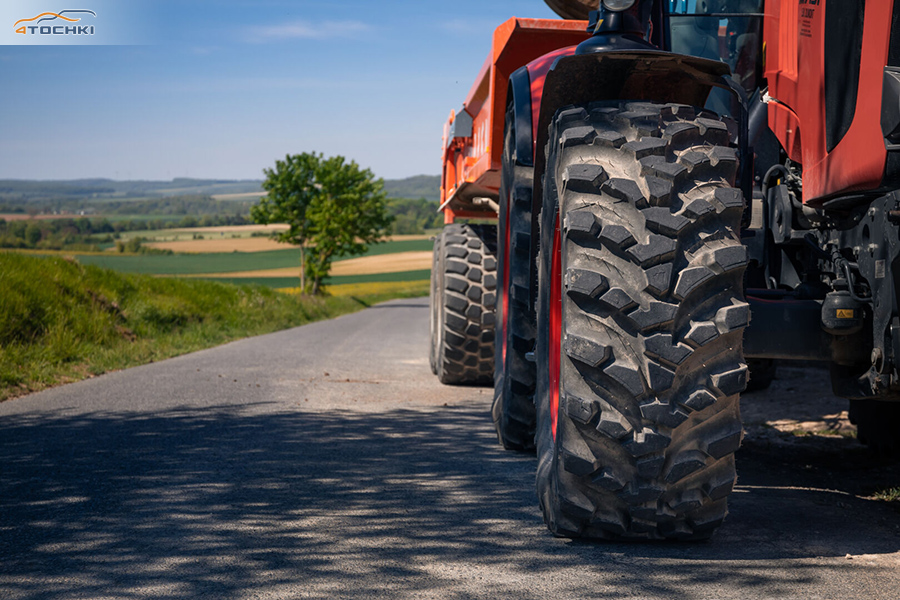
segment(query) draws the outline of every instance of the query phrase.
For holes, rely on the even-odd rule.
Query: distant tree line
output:
[[[384,182],[387,195],[392,198],[404,198],[415,199],[422,198],[436,202],[440,199],[440,175],[420,175],[398,180],[387,180]]]
[[[387,201],[387,211],[393,218],[392,233],[396,235],[405,234],[421,234],[430,229],[440,229],[443,225],[443,214],[437,211],[438,203],[422,198],[416,199],[394,198]]]
[[[95,203],[92,207],[95,211],[113,215],[193,215],[198,217],[212,215],[239,215],[248,216],[253,202],[249,201],[238,201],[216,200],[209,196],[173,196],[158,199],[123,201],[107,201]]]
[[[0,204],[0,213],[27,213],[31,215],[45,214],[76,214],[81,213],[111,215],[192,215],[199,217],[210,215],[239,215],[248,216],[252,201],[241,201],[217,200],[209,196],[199,195],[183,195],[139,200],[104,200],[66,199],[17,201],[8,199]]]
[[[53,219],[0,221],[0,248],[98,250],[100,245],[113,243],[122,232],[251,224],[249,209],[252,203],[215,200],[207,196],[174,196],[149,200],[95,202],[90,205],[90,210],[107,215],[148,215],[147,219],[111,219],[104,217],[64,217]],[[386,200],[386,212],[392,219],[390,234],[421,234],[430,229],[439,229],[443,223],[443,217],[437,210],[438,203],[424,198],[414,199],[395,198]],[[0,203],[0,213],[36,215],[44,211],[38,211],[33,203]],[[73,202],[71,208],[84,205],[83,201]],[[135,251],[129,247],[124,251]]]
[[[106,218],[73,218],[37,220],[0,220],[0,248],[45,249],[59,250],[63,249],[93,251],[99,250],[101,245],[115,242],[122,232],[183,228],[241,225],[251,223],[246,216],[206,215],[198,218],[188,214],[180,219],[129,220],[111,221]],[[137,249],[126,244],[119,251],[137,251]]]
[[[187,214],[180,217],[176,214],[168,214],[163,218],[113,220],[103,217],[87,217],[51,219],[5,220],[0,217],[0,248],[94,250],[99,249],[100,245],[113,243],[122,232],[236,225],[245,225],[253,223],[248,214],[209,214],[199,215]],[[396,235],[409,234],[421,234],[430,229],[439,229],[443,223],[443,217],[437,210],[437,202],[422,199],[388,199],[386,212],[393,217],[391,233]],[[23,210],[15,211],[0,204],[0,213],[12,213],[23,214]]]
[[[0,179],[0,203],[16,200],[53,200],[63,198],[73,198],[89,201],[101,199],[135,199],[179,194],[251,193],[261,191],[260,182],[255,180],[229,180],[178,178],[168,181],[128,180],[123,181],[99,178],[88,179],[49,181],[41,180],[20,180]]]

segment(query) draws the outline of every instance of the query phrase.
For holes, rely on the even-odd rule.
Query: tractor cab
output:
[[[762,76],[762,42],[763,0],[666,0],[669,50],[676,53],[723,61],[729,65],[736,81],[750,94],[759,87]]]

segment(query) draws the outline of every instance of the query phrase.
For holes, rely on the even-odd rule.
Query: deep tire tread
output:
[[[561,204],[563,324],[560,407],[556,440],[550,434],[546,406],[540,406],[538,494],[548,527],[557,535],[625,539],[702,539],[710,536],[726,515],[726,499],[736,479],[733,456],[742,438],[737,397],[747,383],[747,368],[741,355],[741,338],[750,313],[742,294],[742,279],[748,256],[737,235],[744,199],[734,186],[738,163],[731,126],[711,113],[687,106],[631,102],[594,104],[560,110],[551,127],[544,207]],[[553,214],[542,215],[542,254],[548,243]],[[540,303],[549,299],[543,288],[550,258],[542,257]],[[539,401],[548,392],[538,388]]]
[[[432,301],[438,304],[432,307],[432,369],[444,384],[488,385],[492,382],[494,363],[494,306],[496,298],[496,227],[492,225],[456,223],[447,225],[435,241],[434,267],[432,273]]]

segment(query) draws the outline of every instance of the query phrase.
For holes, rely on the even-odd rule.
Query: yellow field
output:
[[[151,248],[166,249],[179,253],[255,252],[287,249],[289,245],[276,242],[268,237],[249,237],[251,233],[262,231],[273,232],[285,230],[287,225],[247,225],[165,230],[151,236],[146,233],[138,234],[161,241],[149,241],[143,244]],[[388,241],[416,240],[430,239],[429,235],[397,235],[388,237]],[[203,235],[205,239],[193,239],[193,235]],[[123,239],[127,239],[127,235],[122,235]],[[430,268],[430,265],[422,268]]]
[[[224,253],[237,251],[242,252],[257,252],[275,250],[281,250],[291,247],[286,244],[277,242],[267,237],[241,237],[237,238],[221,237],[220,238],[196,240],[191,239],[185,240],[158,242],[148,242],[143,245],[153,248],[171,250],[177,253]]]
[[[328,293],[334,296],[365,295],[392,292],[409,293],[416,293],[417,295],[428,296],[430,281],[426,280],[403,282],[375,282],[351,284],[330,285],[327,288]],[[296,294],[299,293],[299,288],[280,288],[279,291]]]
[[[332,276],[357,275],[402,272],[408,271],[430,269],[432,258],[432,252],[425,251],[421,252],[405,252],[383,255],[378,255],[341,260],[333,263],[330,273]],[[297,276],[299,271],[299,264],[297,267],[207,274],[191,275],[193,277],[216,278],[232,278],[287,277]]]
[[[429,251],[419,251],[417,252],[403,252],[391,254],[362,257],[342,260],[333,263],[330,273],[334,276],[400,272],[429,269],[431,268],[433,253]]]
[[[192,234],[193,233],[205,234],[209,233],[213,234],[218,233],[238,233],[269,232],[282,231],[287,229],[289,225],[283,224],[272,224],[268,225],[258,224],[251,224],[249,225],[213,226],[209,227],[181,228],[166,230],[167,232]]]

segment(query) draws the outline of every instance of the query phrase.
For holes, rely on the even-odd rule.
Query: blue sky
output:
[[[489,50],[492,30],[510,16],[555,18],[541,0],[398,0],[194,1],[143,3],[153,44],[137,46],[0,46],[0,178],[53,179],[104,177],[119,179],[170,179],[175,177],[257,179],[276,158],[305,151],[344,155],[384,178],[440,173],[440,132],[450,110],[459,108]]]

